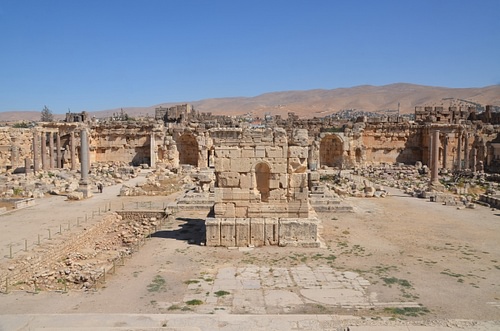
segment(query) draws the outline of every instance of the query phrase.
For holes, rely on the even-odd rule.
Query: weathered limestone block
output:
[[[235,229],[236,229],[234,217],[232,218],[234,219],[221,219],[220,222],[220,227],[221,231],[220,238],[221,246],[228,247],[235,247],[236,245],[236,236]]]
[[[231,160],[228,158],[215,158],[214,163],[215,169],[218,169],[216,170],[222,172],[226,171],[230,171],[231,169]]]
[[[282,158],[283,156],[283,150],[281,147],[267,146],[266,147],[266,157],[269,158]]]
[[[248,217],[252,218],[257,217],[255,218],[262,217],[275,217],[279,216],[286,215],[287,211],[287,203],[279,203],[275,201],[271,204],[266,203],[262,203],[250,204],[248,208]]]
[[[235,217],[240,218],[246,218],[248,214],[248,207],[246,206],[236,206],[235,209]]]
[[[308,144],[308,133],[307,129],[295,129],[292,134],[292,138],[290,143],[291,145],[302,146],[307,146]]]
[[[67,194],[67,199],[70,200],[83,200],[84,198],[84,193],[82,192],[76,191]]]
[[[227,171],[228,172],[224,172],[218,173],[218,181],[220,186],[223,187],[239,187],[239,173],[235,172],[231,172]]]
[[[305,218],[309,217],[309,205],[307,200],[303,201],[292,201],[288,203],[288,217],[296,218],[297,217],[301,218]]]
[[[235,235],[236,239],[235,239],[237,248],[238,247],[244,247],[250,245],[250,219],[244,218],[236,218],[235,221]]]
[[[301,158],[294,157],[290,157],[288,161],[288,172],[291,173],[305,173],[307,170],[307,158],[299,159]]]
[[[308,201],[308,199],[309,195],[308,190],[304,190],[296,189],[298,190],[294,190],[292,194],[293,200],[298,201]]]
[[[277,179],[273,179],[269,180],[269,187],[271,190],[276,189],[280,187],[280,181]]]
[[[252,187],[251,176],[248,174],[240,174],[240,188],[243,189],[248,189]]]
[[[278,245],[279,234],[278,223],[278,219],[276,218],[265,218],[264,221],[265,241],[264,245]]]
[[[215,157],[218,158],[229,158],[233,159],[242,157],[241,156],[241,149],[238,147],[220,147],[215,149]]]
[[[236,158],[238,159],[231,159],[230,162],[231,171],[236,172],[243,173],[247,173],[251,171],[252,165],[252,164],[250,159],[240,158]]]
[[[286,201],[286,190],[282,189],[274,189],[270,191],[269,201]]]
[[[279,177],[279,179],[280,187],[284,189],[287,189],[288,187],[288,177],[286,174]]]
[[[223,202],[223,199],[225,190],[224,188],[216,187],[214,189],[214,202],[217,203]]]
[[[290,180],[289,187],[292,188],[306,188],[307,186],[307,173],[293,173],[289,175]]]
[[[279,219],[279,246],[294,246],[317,247],[320,245],[317,239],[317,219],[287,218],[289,219]]]
[[[221,245],[220,236],[220,220],[215,218],[207,218],[205,222],[206,232],[206,245],[209,246],[219,246]]]
[[[265,244],[265,234],[264,219],[250,219],[250,243],[255,246],[257,247],[264,246]]]
[[[254,158],[255,156],[255,149],[252,147],[243,147],[241,151],[241,157],[244,158]]]
[[[264,158],[266,157],[266,153],[265,146],[256,146],[255,149],[255,157],[260,158]]]
[[[287,164],[286,160],[280,160],[278,161],[280,162],[276,161],[271,162],[271,173],[284,174],[288,173],[287,172]]]
[[[308,149],[307,147],[295,146],[289,146],[288,149],[288,157],[291,158],[307,158],[308,156]]]

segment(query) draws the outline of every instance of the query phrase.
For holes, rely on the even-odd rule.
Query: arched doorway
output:
[[[359,148],[356,148],[355,152],[355,156],[356,162],[357,164],[361,164],[362,160],[362,153],[361,148],[357,147]]]
[[[257,189],[260,193],[262,203],[263,202],[268,202],[269,200],[269,194],[270,188],[269,190],[270,170],[268,164],[261,162],[262,163],[258,163],[255,167],[256,185]]]
[[[336,167],[341,168],[343,163],[343,144],[339,137],[335,135],[327,135],[321,140],[320,145],[320,166]]]
[[[198,145],[196,138],[193,134],[189,133],[185,133],[179,137],[176,142],[178,153],[179,151],[179,164],[185,164],[192,165],[198,167],[198,160],[199,156]]]

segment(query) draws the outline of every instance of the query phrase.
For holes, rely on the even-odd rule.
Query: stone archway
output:
[[[270,183],[269,185],[270,177],[270,169],[267,163],[261,162],[255,166],[256,187],[260,194],[262,202],[269,202]]]
[[[341,168],[343,163],[343,144],[341,140],[338,136],[334,135],[327,135],[321,139],[320,146],[320,166],[336,167]]]
[[[176,142],[177,148],[179,155],[179,164],[185,164],[192,165],[198,167],[199,151],[198,144],[196,138],[193,134],[189,133],[185,133],[179,137]]]

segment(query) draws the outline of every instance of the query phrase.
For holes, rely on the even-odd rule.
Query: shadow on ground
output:
[[[182,217],[175,220],[185,223],[179,223],[179,228],[171,230],[161,230],[156,232],[151,235],[151,237],[155,238],[172,239],[186,241],[190,244],[196,245],[200,245],[206,241],[206,236],[205,220],[197,218],[186,218]]]

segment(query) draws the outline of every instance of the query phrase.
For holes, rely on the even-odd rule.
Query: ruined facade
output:
[[[308,136],[306,130],[296,130],[292,136],[292,140],[288,141],[286,131],[280,128],[274,129],[222,129],[210,131],[214,141],[215,171],[216,180],[215,187],[215,202],[212,216],[206,220],[206,238],[208,246],[243,246],[286,245],[317,246],[317,220],[310,214],[308,198],[308,176],[307,169],[308,147]]]

